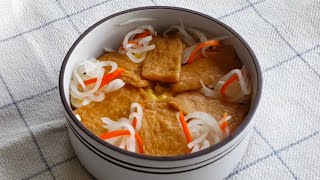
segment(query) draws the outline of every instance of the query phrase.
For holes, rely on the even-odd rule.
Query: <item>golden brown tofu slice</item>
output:
[[[176,37],[169,37],[167,38],[156,36],[151,43],[156,45],[155,49],[148,52],[143,64],[142,72],[142,76],[147,79],[152,80],[166,82],[178,82],[179,78],[181,65],[182,43],[180,38]]]
[[[136,87],[146,87],[150,85],[150,82],[142,77],[141,74],[142,69],[142,65],[140,62],[140,64],[132,62],[125,54],[120,54],[116,52],[110,52],[98,58],[99,60],[104,61],[113,61],[117,63],[119,67],[122,67],[126,69],[126,71],[121,75],[121,79],[127,83],[132,85]]]
[[[144,112],[144,116],[140,133],[141,137],[143,141],[144,145],[145,154],[159,156],[171,156],[180,155],[188,153],[187,142],[185,136],[181,127],[176,117],[177,110],[173,109],[167,102],[161,101],[149,101],[145,103]]]
[[[239,126],[244,119],[249,109],[249,105],[245,104],[231,103],[223,102],[219,100],[208,97],[197,91],[188,91],[190,92],[186,92],[179,94],[175,97],[173,99],[170,103],[171,105],[179,110],[183,111],[186,114],[196,111],[200,111],[205,112],[209,114],[215,118],[216,120],[220,120],[223,116],[223,115],[226,111],[227,114],[232,116],[232,120],[230,122],[230,128],[231,132],[237,127]]]
[[[209,58],[214,60],[217,65],[218,66],[226,70],[230,70],[236,68],[241,68],[242,64],[240,60],[237,57],[236,52],[233,46],[226,45],[226,46],[217,47],[214,51],[211,51],[207,52],[207,54]]]
[[[74,111],[75,114],[79,114],[81,118],[81,121],[90,131],[99,136],[101,134],[108,131],[102,127],[104,124],[101,119],[101,117],[107,117],[113,120],[117,120],[122,117],[128,118],[130,111],[130,107],[131,103],[136,102],[140,102],[144,99],[141,93],[141,89],[134,87],[130,85],[125,85],[124,87],[116,91],[109,93],[105,94],[105,99],[100,102],[91,102],[89,105],[79,108]]]
[[[236,57],[236,53],[233,47],[229,46],[225,46],[227,47],[218,48],[216,52],[212,52],[208,53],[209,58],[202,58],[197,60],[190,64],[183,65],[181,68],[180,78],[179,82],[172,85],[172,91],[176,93],[197,89],[201,88],[200,80],[202,80],[205,85],[214,84],[218,82],[220,78],[231,70],[235,68],[241,68],[241,63]]]

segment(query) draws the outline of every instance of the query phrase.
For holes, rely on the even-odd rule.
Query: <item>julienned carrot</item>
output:
[[[134,44],[138,45],[138,42],[136,41],[128,41],[128,44]]]
[[[134,118],[132,124],[133,128],[135,129],[136,128],[137,120],[138,119]]]
[[[114,72],[107,74],[106,74],[103,76],[101,84],[99,88],[100,88],[109,83],[113,80],[119,77],[125,70],[124,68],[120,68],[116,69]],[[96,82],[97,82],[97,78],[92,78],[94,79],[91,79],[84,81],[85,86],[86,85],[92,84]]]
[[[227,96],[226,95],[225,92],[226,90],[231,84],[239,79],[237,75],[238,74],[235,74],[229,78],[222,86],[220,90],[220,92],[222,96],[223,97]]]
[[[145,30],[143,33],[137,34],[135,35],[134,39],[144,38],[145,37],[150,35],[150,31],[149,30]]]
[[[192,137],[191,136],[188,128],[187,123],[181,110],[180,113],[179,119],[183,129],[185,135],[188,143],[190,143],[192,141]]]
[[[99,137],[104,140],[115,137],[120,136],[126,135],[130,135],[130,131],[128,130],[117,130],[113,131],[103,134],[102,133]]]
[[[143,142],[139,134],[139,132],[138,134],[136,131],[135,136],[139,150],[142,155],[144,152],[143,146]]]
[[[104,140],[115,137],[120,136],[126,135],[130,135],[130,131],[128,130],[117,130],[113,131],[103,134],[102,133],[99,137]],[[136,131],[135,136],[135,137],[140,153],[143,153],[144,152],[143,147],[143,143],[141,138],[139,134]]]
[[[220,129],[221,127],[222,131],[226,132],[226,128],[228,127],[228,124],[226,120],[227,116],[227,112],[226,114],[225,112],[222,120],[223,121],[221,125],[220,124]]]
[[[202,48],[212,46],[217,46],[221,43],[219,41],[215,40],[211,40],[201,43],[197,46],[196,47],[192,52],[189,57],[187,63],[189,64],[193,62],[196,56],[197,52],[201,50]]]

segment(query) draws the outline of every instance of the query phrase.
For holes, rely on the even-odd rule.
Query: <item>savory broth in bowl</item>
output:
[[[181,21],[180,24],[171,26],[161,34],[150,25],[139,26],[127,33],[118,49],[112,49],[104,47],[106,52],[102,56],[81,61],[74,68],[70,85],[70,101],[76,116],[86,128],[105,141],[125,150],[142,154],[157,156],[176,156],[196,152],[209,147],[221,141],[231,134],[241,124],[249,110],[251,87],[249,72],[247,66],[240,61],[233,46],[223,43],[233,36],[219,36],[208,39],[206,34],[197,29],[185,26]],[[124,27],[128,23],[123,23]]]

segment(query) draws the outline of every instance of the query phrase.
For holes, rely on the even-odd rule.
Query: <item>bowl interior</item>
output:
[[[104,48],[118,49],[125,35],[130,31],[140,25],[148,24],[153,26],[157,32],[161,33],[171,25],[179,24],[179,18],[181,18],[185,26],[193,27],[207,33],[209,37],[213,37],[225,35],[233,37],[223,42],[225,44],[232,44],[235,48],[239,57],[243,63],[249,67],[252,85],[252,89],[251,108],[249,112],[250,116],[254,113],[255,107],[259,100],[261,88],[261,75],[259,66],[255,59],[254,55],[251,51],[249,47],[241,37],[230,28],[218,21],[205,15],[184,9],[168,7],[145,7],[126,11],[108,17],[95,24],[82,34],[69,51],[63,65],[60,78],[60,89],[64,103],[67,103],[67,111],[71,112],[70,104],[69,87],[72,71],[75,65],[80,61],[93,57],[98,57],[104,53],[103,47]],[[156,19],[152,21],[138,22],[121,26],[118,24],[133,18],[144,18],[146,17]],[[245,121],[250,121],[251,117],[247,117]]]

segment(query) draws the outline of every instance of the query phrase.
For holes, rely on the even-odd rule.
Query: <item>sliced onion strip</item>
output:
[[[174,29],[180,30],[179,31],[179,32],[184,38],[188,46],[190,46],[196,43],[192,37],[188,34],[184,28],[178,25],[172,25],[171,27],[164,32],[164,37],[167,37],[167,33]]]
[[[201,80],[200,79],[201,86],[202,84],[202,89],[199,91],[202,92],[204,94],[206,95],[204,96],[212,97],[216,97],[216,95],[215,91],[204,85],[203,81]]]
[[[194,28],[188,28],[187,30],[192,33],[194,34],[199,38],[200,42],[204,42],[208,41],[207,36],[206,38],[205,34],[198,30]],[[204,57],[208,57],[208,56],[206,52],[206,51],[208,48],[209,47],[206,47],[202,48],[201,52]]]

